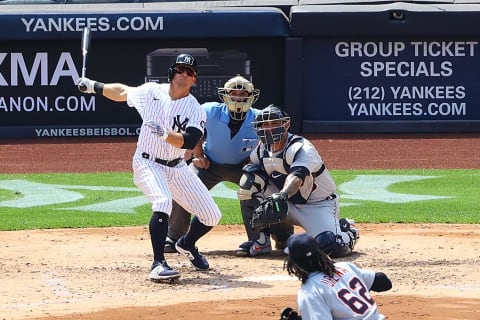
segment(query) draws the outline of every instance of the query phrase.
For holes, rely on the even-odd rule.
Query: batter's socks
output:
[[[168,214],[161,212],[154,212],[150,220],[149,225],[149,229],[151,240],[154,256],[154,261],[161,261],[165,260],[164,253],[164,248],[167,234],[168,230]]]
[[[185,234],[184,239],[186,245],[189,246],[194,246],[197,240],[210,231],[213,227],[211,226],[207,226],[200,222],[196,216],[195,215],[191,222],[189,231]]]

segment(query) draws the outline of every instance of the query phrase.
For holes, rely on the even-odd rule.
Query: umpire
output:
[[[238,184],[243,173],[242,167],[249,159],[250,153],[258,143],[258,137],[251,124],[261,111],[251,107],[258,99],[261,90],[255,89],[252,82],[241,76],[237,75],[226,82],[223,88],[218,88],[218,95],[222,102],[209,102],[202,105],[207,115],[206,127],[203,144],[198,143],[193,152],[193,158],[189,168],[196,174],[209,190],[219,183],[225,181],[233,182]],[[258,200],[252,199],[240,201],[242,216],[249,240],[241,244],[237,250],[237,254],[243,256],[252,256],[269,254],[272,250],[270,239],[258,231],[254,231],[251,227],[250,222],[254,210],[259,204]],[[174,245],[177,239],[187,232],[190,221],[190,213],[174,202],[172,212],[169,219],[169,227],[165,247],[165,252],[176,252]],[[272,235],[278,249],[283,249],[286,245],[286,240],[293,232],[293,227],[286,224],[273,225]]]

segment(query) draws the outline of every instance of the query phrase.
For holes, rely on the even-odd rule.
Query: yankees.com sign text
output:
[[[319,42],[307,51],[313,61],[318,61],[317,70],[311,70],[322,79],[314,83],[318,86],[310,88],[315,92],[321,92],[321,101],[335,107],[332,112],[322,113],[322,118],[332,120],[460,120],[480,118],[479,95],[480,89],[479,64],[479,41],[475,40],[450,41],[446,40],[408,40],[403,41],[353,41]]]

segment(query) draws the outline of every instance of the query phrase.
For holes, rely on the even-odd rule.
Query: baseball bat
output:
[[[90,29],[87,27],[85,27],[82,33],[81,46],[82,56],[83,58],[81,76],[82,78],[86,76],[86,68],[87,56],[90,44]],[[86,86],[81,86],[80,90],[86,90]]]

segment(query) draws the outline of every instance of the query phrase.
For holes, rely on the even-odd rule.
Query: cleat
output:
[[[164,248],[164,252],[167,253],[177,253],[177,251],[175,247],[175,244],[177,240],[175,240],[167,236]]]
[[[198,252],[198,248],[194,246],[190,247],[185,244],[184,241],[184,236],[183,236],[176,242],[175,247],[178,252],[178,253],[183,254],[187,256],[194,267],[200,270],[208,270],[209,268],[209,264],[207,260]]]
[[[340,230],[346,233],[347,233],[350,238],[350,242],[349,246],[352,251],[358,241],[359,237],[359,229],[357,228],[354,220],[346,218],[343,218],[339,220],[340,228]]]
[[[259,242],[259,240],[254,241],[250,247],[249,250],[249,255],[252,256],[264,255],[268,255],[271,253],[272,249],[271,242],[269,237],[267,237],[265,242],[263,244]]]
[[[154,282],[167,282],[171,283],[178,279],[180,277],[180,273],[174,270],[170,267],[168,266],[167,262],[164,260],[160,262],[156,261],[152,264],[152,266],[151,271],[149,275],[149,279]]]
[[[355,240],[359,239],[359,230],[356,226],[355,222],[353,219],[343,218],[339,220],[340,226],[341,231],[346,232],[351,232],[353,236],[354,241]]]
[[[250,253],[249,252],[251,246],[253,242],[254,241],[246,241],[239,245],[238,250],[237,248],[236,255],[239,256],[249,256]]]

